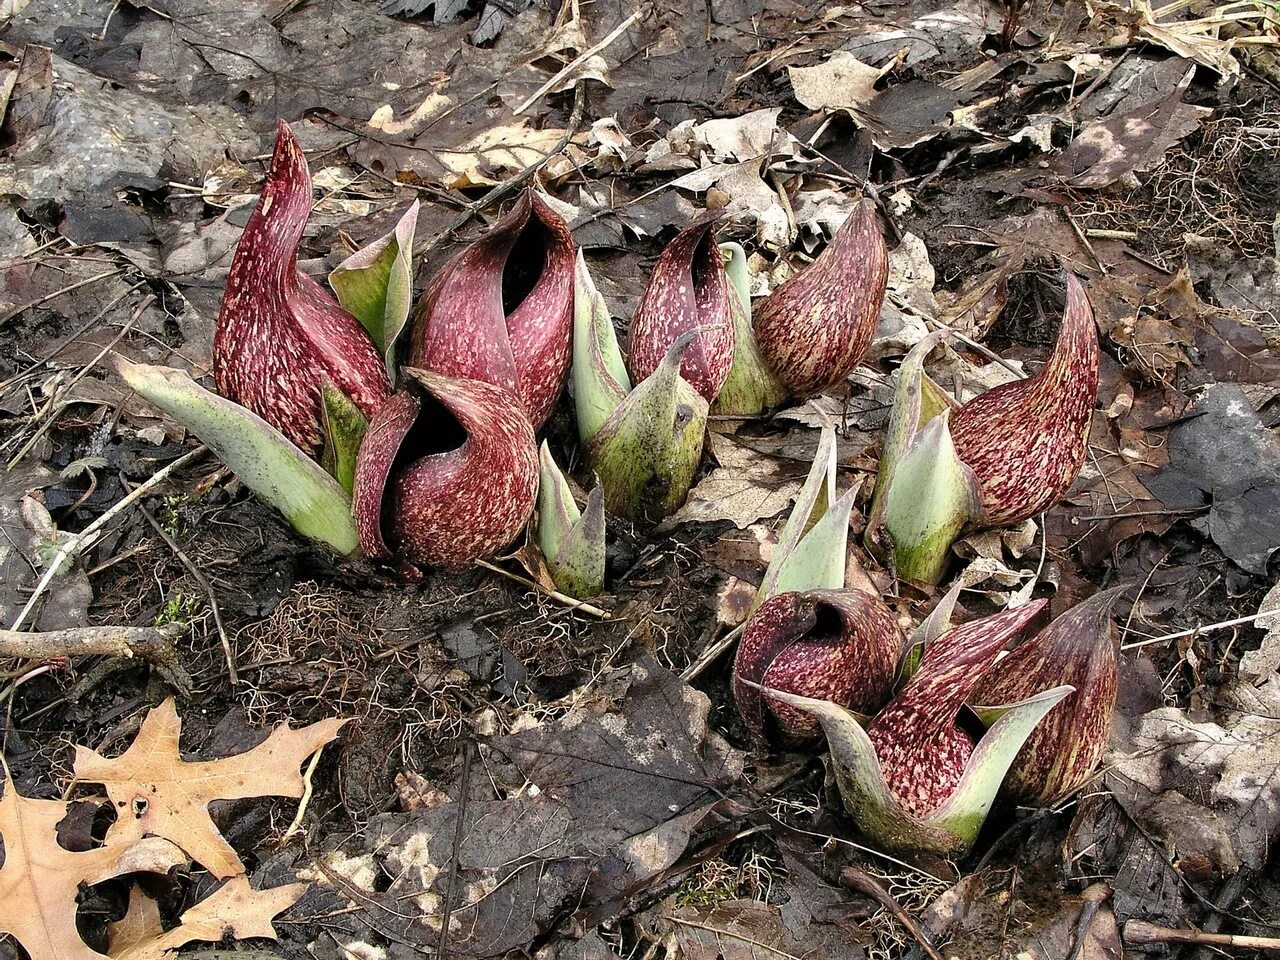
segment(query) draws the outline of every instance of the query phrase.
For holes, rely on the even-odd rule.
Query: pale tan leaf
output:
[[[102,960],[102,956],[85,944],[76,929],[77,896],[81,884],[92,885],[128,872],[163,872],[187,860],[180,849],[165,839],[151,838],[131,843],[113,843],[85,852],[70,852],[57,843],[57,825],[67,814],[68,803],[20,796],[6,771],[0,803],[0,834],[6,855],[0,870],[0,933],[10,934],[23,946],[31,960]]]
[[[134,921],[136,932],[142,932],[144,920],[140,916],[155,910],[155,905],[135,887],[131,897],[128,915],[110,931],[110,955],[113,960],[163,960],[166,954],[192,941],[218,942],[226,938],[243,939],[254,937],[275,940],[277,936],[272,921],[275,916],[292,906],[306,888],[301,884],[292,884],[256,891],[250,887],[247,877],[239,876],[231,879],[183,914],[179,925],[167,931],[160,931],[157,912],[152,935],[130,942],[116,941],[116,928],[129,922],[137,907],[140,918]],[[147,905],[138,906],[141,900]]]
[[[132,745],[120,756],[110,760],[88,748],[77,745],[74,770],[79,781],[103,784],[118,814],[107,840],[118,841],[158,835],[177,844],[216,877],[224,878],[244,872],[243,864],[211,821],[207,806],[214,800],[272,796],[300,798],[305,784],[298,768],[317,750],[334,739],[346,719],[329,719],[292,731],[285,723],[275,728],[262,744],[244,753],[214,761],[183,761],[178,752],[181,723],[171,698],[148,713]]]

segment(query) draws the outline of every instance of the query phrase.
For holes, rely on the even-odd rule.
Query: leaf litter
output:
[[[477,571],[403,590],[355,577],[299,544],[209,461],[147,499],[149,513],[205,578],[202,585],[140,514],[128,514],[55,581],[30,627],[180,622],[190,672],[201,682],[183,717],[196,742],[208,744],[236,703],[261,723],[293,722],[282,754],[234,748],[224,760],[183,760],[166,691],[145,665],[91,659],[7,687],[4,754],[14,773],[0,804],[40,823],[46,845],[60,866],[45,895],[58,904],[57,944],[16,931],[32,959],[89,952],[153,959],[196,940],[279,936],[284,956],[896,956],[920,949],[906,926],[840,879],[850,865],[873,874],[949,955],[1118,956],[1129,921],[1274,936],[1280,905],[1265,878],[1277,832],[1274,449],[1278,188],[1274,9],[1249,2],[1213,8],[909,3],[868,17],[859,7],[774,2],[634,7],[619,0],[592,3],[123,4],[31,0],[6,7],[0,413],[6,464],[25,448],[0,491],[1,596],[10,621],[41,574],[41,559],[181,452],[182,432],[93,373],[66,387],[127,324],[149,290],[152,302],[114,348],[142,360],[208,372],[208,334],[277,116],[289,119],[311,157],[320,188],[303,267],[331,271],[352,248],[385,233],[413,198],[422,201],[416,244],[432,263],[496,210],[469,206],[515,178],[536,179],[571,220],[614,317],[630,317],[650,261],[672,229],[708,206],[726,211],[726,236],[747,245],[753,294],[762,295],[808,264],[870,182],[894,243],[889,294],[870,362],[848,384],[757,422],[718,422],[699,482],[682,514],[658,535],[612,529],[603,618],[563,609],[522,584]],[[1116,613],[1128,650],[1120,719],[1102,777],[1056,815],[1018,819],[1003,811],[986,839],[987,861],[894,863],[851,847],[813,758],[744,754],[721,663],[680,680],[721,628],[738,623],[817,445],[818,428],[837,425],[842,488],[872,474],[899,358],[931,329],[946,325],[1004,357],[1013,370],[956,340],[930,371],[961,397],[1035,370],[1053,342],[1057,262],[1087,278],[1106,352],[1088,459],[1075,489],[1040,520],[957,548],[976,614],[1033,589],[1061,610],[1105,585],[1134,587]],[[48,846],[53,823],[68,819],[64,801],[28,799],[71,777],[74,743],[145,747],[162,719],[171,736],[146,773],[79,752],[76,779],[104,778],[112,801],[148,801],[145,815],[100,825],[79,851]],[[305,845],[273,855],[263,814],[229,828],[218,802],[254,789],[297,797],[302,762],[353,717],[332,760],[333,777],[313,778]],[[135,873],[195,858],[200,900],[175,908],[175,890],[191,900],[190,880]],[[934,598],[906,591],[890,598],[905,625],[917,623]],[[892,583],[856,545],[849,566],[879,593]],[[224,776],[225,790],[174,791],[196,768]],[[227,683],[220,630],[242,666],[242,685]],[[271,925],[298,896],[307,922]],[[17,876],[8,831],[0,878]]]

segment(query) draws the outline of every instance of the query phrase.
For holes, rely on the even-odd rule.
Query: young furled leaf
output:
[[[187,860],[180,849],[169,841],[155,837],[130,842],[126,839],[78,853],[66,850],[58,843],[57,826],[68,814],[67,802],[21,797],[5,767],[0,809],[0,836],[4,849],[4,861],[0,868],[0,932],[14,937],[32,960],[105,960],[81,940],[76,926],[77,898],[81,884],[92,885],[119,875],[141,871],[161,873]]]
[[[128,911],[123,919],[108,926],[108,955],[114,960],[162,960],[168,954],[186,944],[197,941],[218,942],[228,936],[237,939],[260,938],[275,940],[277,936],[271,919],[293,905],[302,894],[305,885],[292,884],[256,891],[251,888],[247,876],[237,876],[232,878],[204,899],[185,911],[178,925],[166,931],[162,927],[157,904],[135,885],[130,896]]]
[[[77,745],[73,771],[78,781],[103,784],[118,816],[106,835],[110,845],[150,836],[164,837],[177,845],[219,879],[243,873],[244,865],[210,819],[207,805],[215,800],[273,796],[300,798],[305,785],[299,770],[302,762],[335,738],[346,719],[328,719],[293,731],[285,724],[276,727],[262,744],[242,754],[209,761],[183,761],[179,754],[180,721],[172,697],[147,714],[132,745],[121,756],[109,759],[88,748]]]

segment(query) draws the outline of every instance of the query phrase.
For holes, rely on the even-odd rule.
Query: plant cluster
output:
[[[567,225],[547,201],[529,189],[502,220],[443,266],[412,306],[414,204],[391,233],[347,259],[329,277],[331,292],[298,270],[296,258],[313,195],[305,157],[286,124],[281,122],[267,183],[236,250],[214,339],[215,395],[178,370],[120,363],[130,386],[204,440],[242,480],[308,537],[414,575],[424,565],[456,570],[507,547],[529,523],[551,579],[567,594],[584,599],[603,590],[606,515],[651,525],[680,508],[697,473],[710,413],[750,416],[841,383],[863,359],[876,329],[888,279],[888,251],[871,201],[861,201],[815,261],[753,308],[742,247],[716,241],[717,214],[707,213],[680,230],[662,252],[635,309],[625,356],[610,315]],[[746,625],[734,670],[735,695],[746,725],[761,743],[828,738],[844,802],[864,830],[885,845],[953,852],[969,846],[1001,787],[1021,802],[1051,802],[1079,787],[1098,761],[1114,701],[1115,656],[1106,597],[1089,601],[998,660],[1044,605],[1038,602],[953,628],[954,590],[906,644],[882,598],[844,588],[847,540],[855,490],[837,496],[834,436],[825,430],[811,474],[784,529]],[[866,545],[900,578],[930,585],[941,580],[953,542],[967,531],[1019,522],[1057,502],[1080,473],[1097,392],[1099,345],[1084,285],[1068,274],[1066,307],[1055,347],[1038,373],[958,404],[924,373],[925,359],[944,336],[935,333],[914,347],[902,364],[866,532]],[[535,439],[568,382],[586,463],[598,482],[582,507],[546,444]],[[981,718],[985,734],[962,725],[961,716]]]

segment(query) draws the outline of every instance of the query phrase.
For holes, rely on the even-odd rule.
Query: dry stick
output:
[[[648,11],[640,9],[616,26],[605,38],[588,48],[567,64],[525,101],[515,109],[513,116],[519,116],[554,87],[561,82],[590,57],[602,51],[619,38],[632,24],[646,16]]]
[[[181,629],[176,623],[161,627],[98,626],[42,632],[28,632],[0,629],[0,658],[15,658],[42,660],[98,655],[132,658],[136,656],[172,666],[178,663],[173,641]]]
[[[445,960],[445,956],[460,857],[460,849],[464,839],[464,825],[469,796],[469,781],[475,745],[469,738],[463,743],[461,768],[459,782],[459,794],[455,807],[455,821],[449,872],[445,893],[440,934],[437,946],[437,960]]]
[[[714,662],[734,643],[745,628],[745,624],[740,624],[722,638],[711,645],[702,652],[697,660],[683,671],[681,676],[684,681],[690,682],[699,675]]]
[[[109,302],[83,325],[61,342],[41,359],[33,362],[24,369],[5,380],[0,382],[0,396],[6,394],[14,385],[31,376],[43,366],[50,362],[92,328],[120,303],[144,285],[139,284],[127,289]]]
[[[573,610],[582,612],[599,619],[610,619],[611,613],[585,601],[579,600],[555,590],[544,587],[533,580],[513,573],[484,560],[478,560],[475,565],[541,593]]]
[[[942,960],[941,956],[932,945],[908,913],[896,900],[875,878],[855,867],[847,867],[840,874],[841,884],[872,899],[893,916],[917,942],[930,960]]]
[[[225,656],[230,683],[234,688],[239,682],[234,653],[220,613],[220,609],[211,584],[195,564],[156,520],[149,510],[140,506],[139,511],[155,531],[164,541],[179,561],[197,581],[205,592]]]
[[[1211,632],[1236,626],[1247,624],[1266,617],[1280,615],[1280,607],[1251,615],[1189,629],[1125,644],[1120,649],[1125,650],[1134,649],[1158,643]]]
[[[1174,943],[1280,952],[1280,938],[1239,935],[1206,933],[1193,928],[1179,929],[1165,927],[1138,920],[1130,920],[1123,926],[1123,939],[1130,944],[1170,944]]]
[[[925,318],[926,325],[935,330],[943,331],[962,344],[994,362],[1021,379],[1025,379],[1029,376],[1024,372],[1020,371],[1007,361],[989,348],[961,333],[952,327],[940,321]]]
[[[0,316],[0,327],[4,327],[11,320],[28,310],[35,308],[61,296],[97,282],[125,273],[125,268],[117,267],[110,271],[104,272],[77,282],[25,303],[17,306]]]
[[[39,599],[45,592],[68,558],[92,546],[99,531],[115,517],[169,477],[172,473],[207,453],[208,448],[202,444],[163,468],[128,494],[79,533],[68,538],[48,565],[46,571],[10,628],[15,631],[20,629],[32,612]]]

